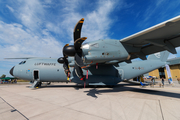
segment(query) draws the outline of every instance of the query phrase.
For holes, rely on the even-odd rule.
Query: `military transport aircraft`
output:
[[[142,31],[120,40],[108,39],[104,39],[82,44],[87,38],[85,37],[81,37],[81,29],[84,21],[84,17],[77,23],[74,29],[74,45],[66,44],[63,48],[63,56],[57,59],[49,58],[24,58],[26,60],[13,67],[10,71],[10,74],[13,76],[31,81],[35,81],[34,82],[31,88],[40,87],[42,82],[67,82],[71,81],[79,84],[90,85],[115,85],[120,82],[124,80],[128,80],[161,67],[168,63],[166,61],[168,57],[169,53],[177,54],[175,47],[180,46],[180,16],[176,17],[154,26]],[[143,61],[130,61],[135,58],[139,58]],[[145,57],[149,54],[148,58]]]

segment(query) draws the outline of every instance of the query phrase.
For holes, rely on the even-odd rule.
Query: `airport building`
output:
[[[172,78],[173,79],[175,79],[180,78],[180,61],[179,63],[180,60],[177,58],[169,60],[170,62],[170,64],[169,65]],[[167,70],[166,72],[166,67],[162,67],[164,68],[160,68],[153,71],[149,72],[149,76],[154,76],[158,78],[160,78],[165,77],[163,78],[168,79]]]

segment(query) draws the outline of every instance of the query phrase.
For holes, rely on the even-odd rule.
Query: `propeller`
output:
[[[74,33],[74,45],[72,45],[66,44],[63,48],[63,57],[61,57],[57,60],[59,63],[63,63],[63,67],[65,72],[67,76],[67,78],[70,78],[70,73],[68,60],[68,56],[74,56],[75,65],[74,69],[75,67],[75,71],[76,75],[80,78],[79,79],[84,81],[84,87],[85,85],[85,76],[83,74],[82,68],[86,68],[83,66],[85,66],[82,59],[83,54],[82,51],[81,46],[83,42],[88,38],[86,37],[82,37],[81,39],[81,30],[84,20],[84,18],[83,18],[79,20],[76,25],[75,24],[73,35]]]
[[[61,57],[57,60],[59,63],[63,63],[63,65],[64,71],[67,77],[67,79],[68,81],[70,77],[70,73],[71,73],[69,69],[69,63],[67,58],[69,57],[64,53],[64,48],[70,45],[68,44],[66,44],[63,48],[63,56],[65,57]]]

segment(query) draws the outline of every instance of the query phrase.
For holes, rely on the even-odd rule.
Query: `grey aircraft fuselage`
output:
[[[86,79],[86,84],[93,85],[115,85],[123,80],[128,80],[153,70],[161,67],[165,65],[166,63],[159,60],[154,60],[150,59],[152,60],[137,61],[133,61],[133,62],[128,64],[124,62],[119,64],[121,66],[117,67],[116,67],[111,64],[99,64],[97,69],[96,66],[97,65],[93,65],[88,68],[88,75],[88,79]],[[27,80],[32,81],[37,79],[42,82],[68,82],[67,77],[64,72],[63,65],[64,64],[59,64],[56,59],[50,58],[44,59],[46,58],[36,58],[32,59],[27,59],[25,63],[23,63],[16,65],[13,69],[13,75],[16,77]],[[82,82],[76,75],[74,71],[74,67],[70,67],[71,73],[71,81],[76,83],[83,84],[83,80]],[[87,70],[83,70],[84,75],[86,75],[87,71]],[[34,75],[37,74],[39,75]]]

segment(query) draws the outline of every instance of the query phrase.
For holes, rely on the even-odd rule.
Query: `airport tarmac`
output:
[[[93,88],[89,87],[85,88],[82,86],[77,87],[77,85],[73,83],[65,84],[67,83],[53,83],[53,85],[36,89],[31,89],[27,87],[31,85],[29,83],[24,84],[8,85],[9,84],[0,85],[0,120],[24,120],[28,119],[33,120],[50,120],[48,119],[57,120],[180,120],[180,85],[174,85],[174,88],[170,85],[165,85],[165,87],[161,88],[157,85],[153,88],[148,86],[144,88],[140,87],[140,85],[135,85],[127,83],[121,83],[117,86],[113,88],[109,88],[103,87]]]

